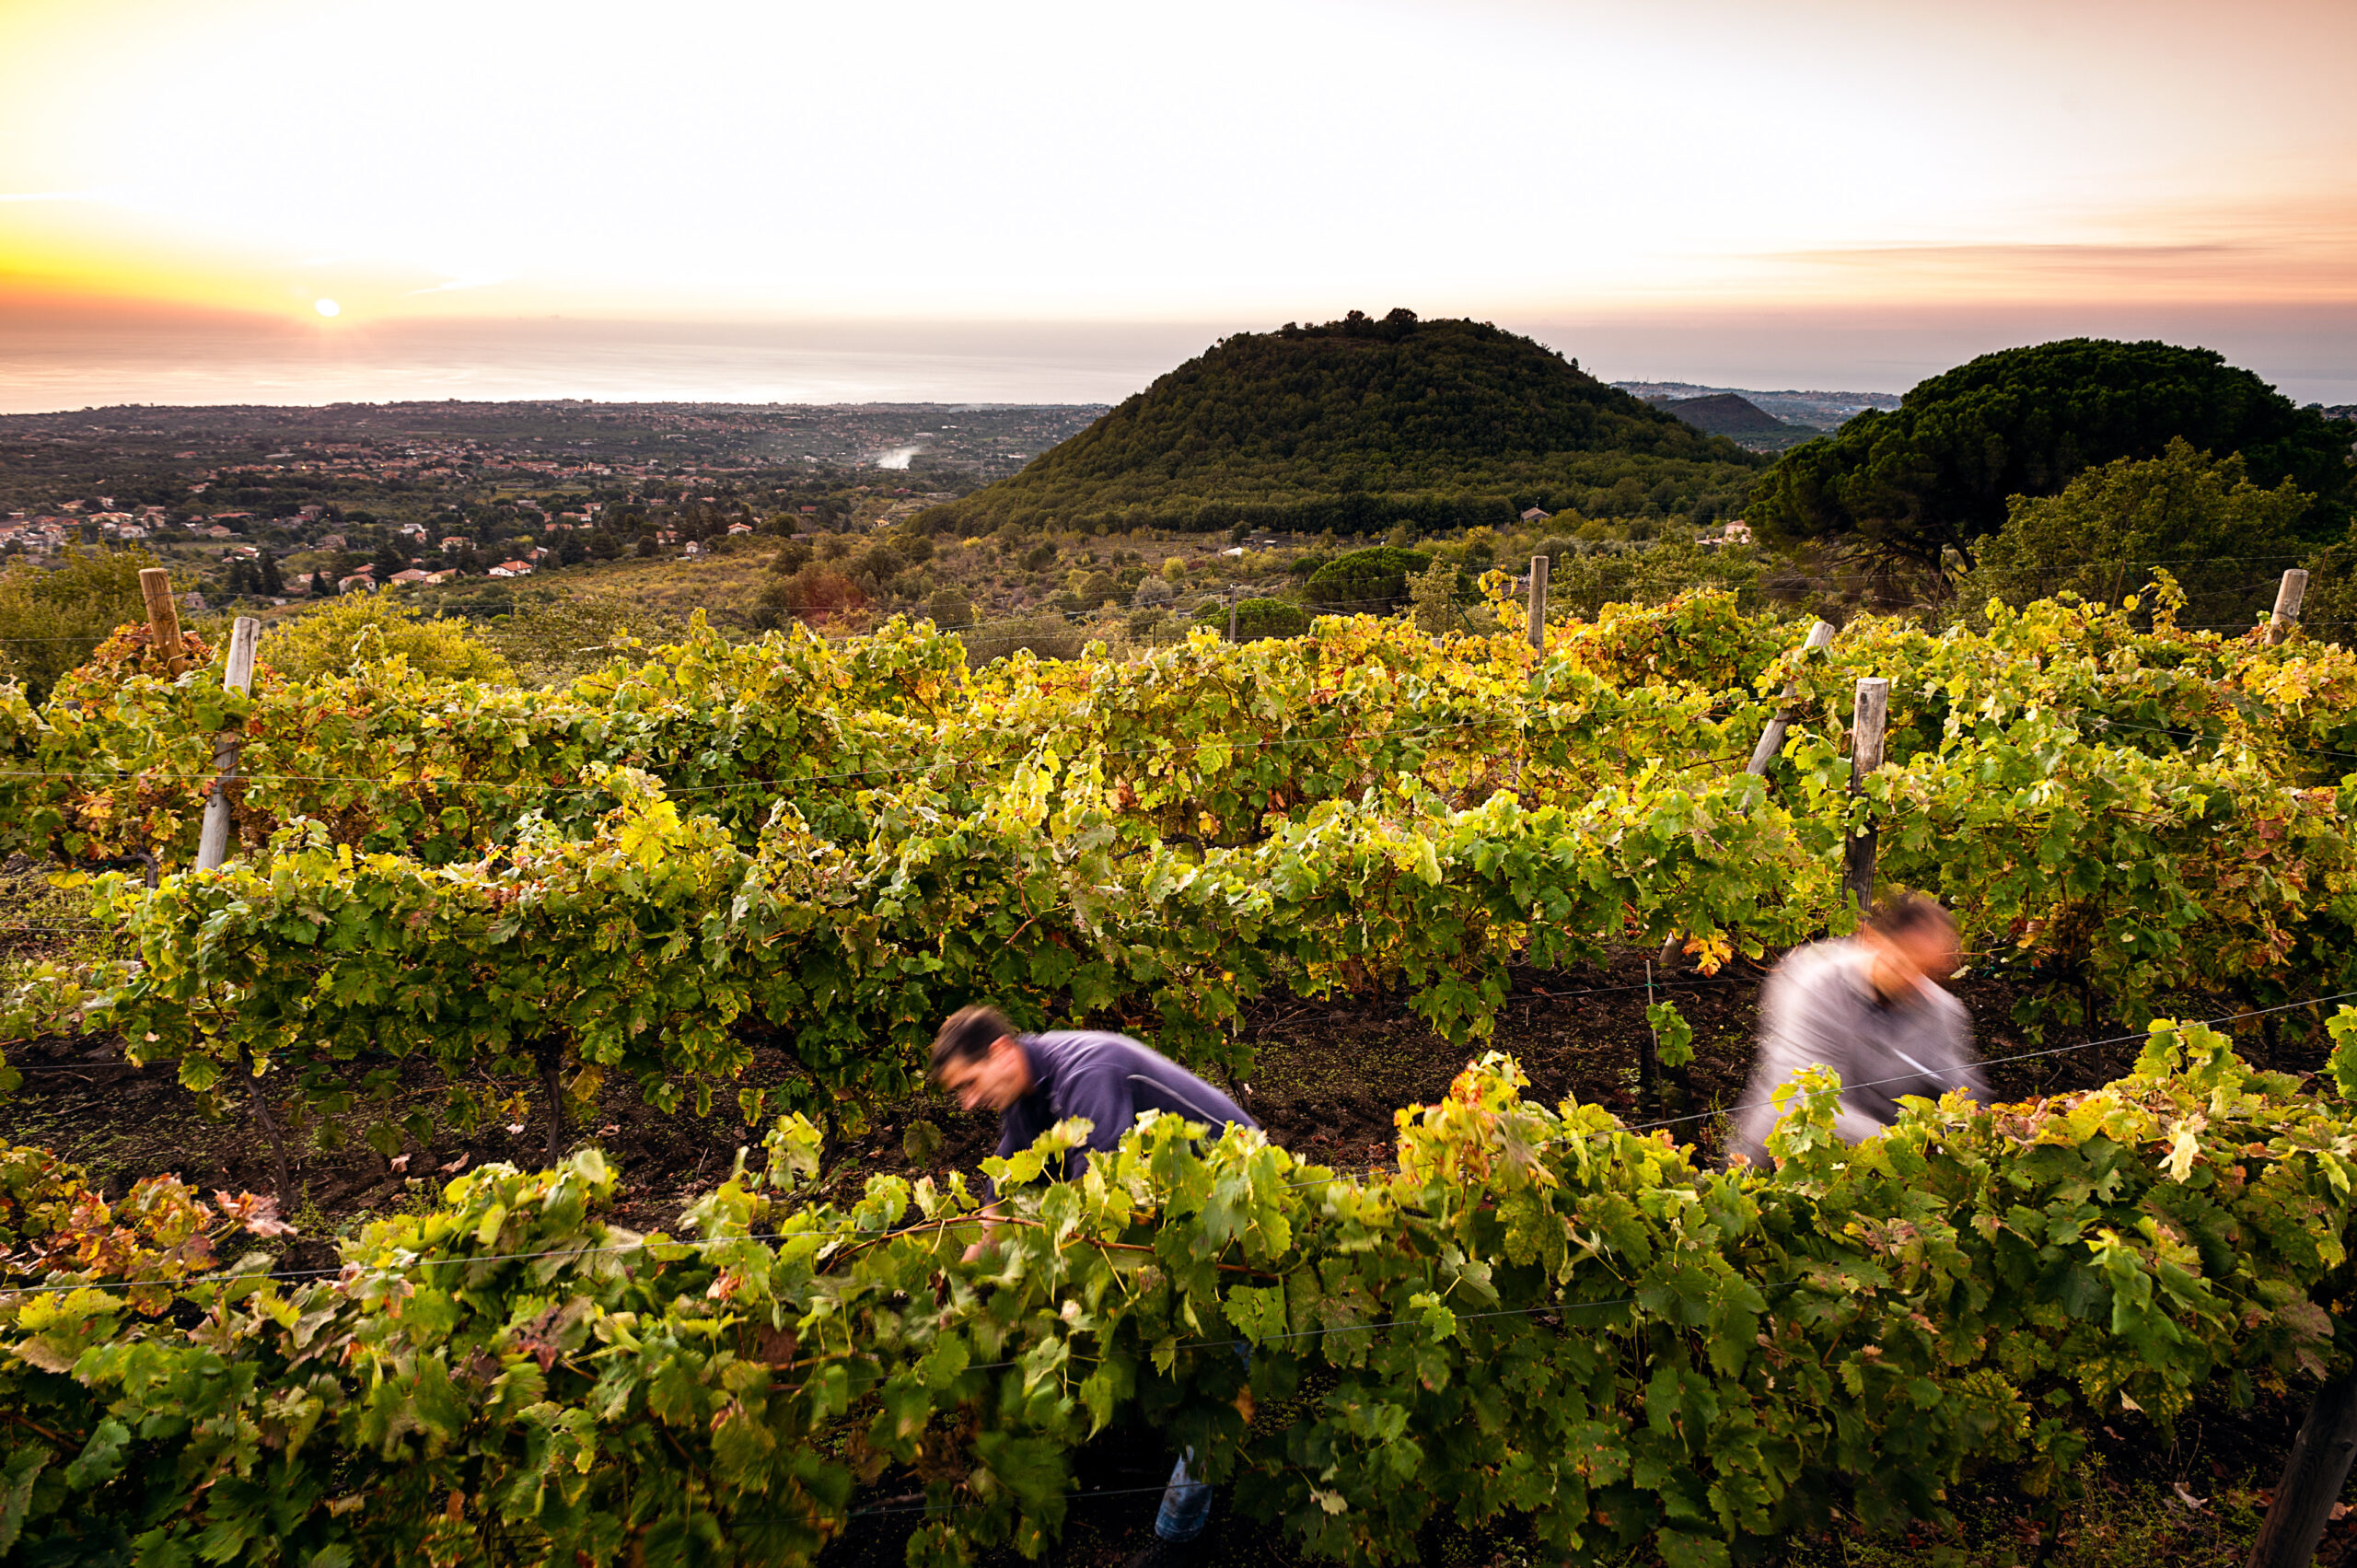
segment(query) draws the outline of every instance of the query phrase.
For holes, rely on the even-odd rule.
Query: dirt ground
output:
[[[1985,1477],[1956,1502],[1968,1539],[1909,1545],[1836,1537],[1789,1544],[1795,1565],[1932,1562],[1981,1563],[2099,1562],[2139,1553],[2177,1562],[2238,1562],[2302,1413],[2305,1400],[2275,1398],[2242,1412],[2205,1403],[2169,1438],[2144,1423],[2107,1431],[2087,1505],[2064,1515],[2061,1538],[2026,1524],[2031,1513],[2003,1476]],[[1747,967],[1716,977],[1652,974],[1654,996],[1672,995],[1694,1030],[1695,1060],[1643,1098],[1636,1062],[1646,1038],[1647,956],[1632,951],[1585,970],[1518,975],[1493,1043],[1518,1058],[1538,1099],[1575,1095],[1638,1122],[1677,1118],[1678,1135],[1715,1148],[1719,1110],[1740,1100],[1749,1068],[1760,971]],[[1395,1108],[1437,1099],[1468,1059],[1393,1002],[1278,996],[1253,1005],[1240,1028],[1256,1060],[1229,1085],[1278,1143],[1341,1167],[1388,1162]],[[117,1041],[52,1039],[10,1052],[26,1083],[0,1109],[0,1134],[58,1150],[118,1195],[141,1176],[170,1170],[205,1185],[268,1191],[273,1182],[266,1147],[244,1121],[205,1121],[165,1063],[143,1071],[122,1062]],[[411,1144],[400,1168],[356,1136],[361,1122],[430,1104],[435,1088],[421,1073],[387,1105],[357,1110],[343,1148],[302,1154],[286,1211],[304,1233],[284,1261],[296,1268],[333,1262],[333,1240],[374,1215],[427,1200],[455,1161],[537,1163],[548,1131],[539,1112],[517,1132],[501,1124]],[[662,1114],[642,1103],[633,1086],[614,1086],[600,1096],[595,1123],[575,1131],[615,1160],[627,1182],[620,1222],[641,1229],[673,1228],[681,1209],[724,1177],[749,1132],[735,1115]],[[1151,1433],[1114,1431],[1086,1451],[1058,1562],[1117,1565],[1143,1545],[1172,1457]],[[995,1144],[995,1121],[928,1093],[885,1110],[865,1135],[829,1155],[828,1186],[846,1197],[873,1171],[972,1170]],[[2010,1022],[2020,992],[1999,981],[1965,977],[1954,987],[1974,1014],[1979,1047],[2002,1098],[2104,1083],[2134,1061],[2133,1042],[2008,1061],[2079,1039],[2058,1031],[2033,1039]],[[827,1556],[844,1564],[897,1563],[923,1507],[884,1487]],[[1500,1565],[1535,1561],[1515,1533],[1451,1529],[1434,1529],[1422,1555],[1432,1563]],[[1198,1560],[1206,1564],[1280,1564],[1295,1561],[1267,1527],[1218,1514]],[[2273,1042],[2255,1030],[2242,1043],[2247,1057],[2272,1067],[2312,1072],[2324,1048],[2289,1028]],[[936,1157],[918,1167],[902,1146],[911,1123],[923,1120],[941,1132]],[[2357,1539],[2357,1517],[2335,1527],[2319,1562],[2340,1563]],[[784,1083],[795,1071],[780,1053],[761,1059],[748,1082]],[[2170,1501],[2179,1482],[2203,1507]]]
[[[1527,1096],[1551,1103],[1568,1095],[1608,1107],[1631,1122],[1672,1121],[1679,1136],[1716,1151],[1721,1110],[1740,1100],[1750,1067],[1760,971],[1746,966],[1716,976],[1653,974],[1636,952],[1584,970],[1520,974],[1489,1045],[1514,1054],[1531,1081]],[[1389,1161],[1396,1108],[1436,1100],[1479,1047],[1451,1047],[1399,1005],[1359,997],[1302,999],[1276,995],[1248,1007],[1238,1036],[1252,1047],[1253,1065],[1225,1083],[1279,1143],[1325,1163],[1355,1167]],[[267,1146],[244,1120],[205,1121],[166,1063],[141,1069],[123,1062],[118,1040],[93,1037],[39,1040],[9,1051],[26,1082],[13,1099],[0,1103],[0,1132],[15,1142],[41,1144],[83,1165],[112,1194],[146,1174],[170,1170],[206,1184],[268,1191],[273,1181]],[[427,1067],[415,1064],[391,1100],[363,1104],[346,1118],[343,1147],[301,1151],[287,1214],[308,1212],[337,1227],[399,1206],[452,1160],[538,1162],[549,1131],[538,1105],[518,1132],[493,1122],[462,1136],[446,1128],[408,1143],[401,1170],[360,1137],[369,1122],[430,1109],[438,1091]],[[722,1177],[751,1133],[729,1108],[704,1118],[654,1110],[628,1083],[603,1090],[592,1122],[566,1130],[568,1144],[594,1143],[617,1163],[627,1181],[625,1225],[664,1227]],[[996,1121],[928,1092],[881,1109],[866,1132],[828,1152],[829,1186],[847,1195],[870,1173],[971,1171],[995,1144]],[[2010,1022],[2020,992],[2000,981],[1963,977],[1953,987],[1974,1015],[1977,1044],[2000,1098],[2014,1098],[2105,1082],[2128,1069],[2138,1051],[2134,1041],[2006,1061],[2077,1041],[2058,1030],[2035,1037]],[[1638,1078],[1648,998],[1674,1000],[1694,1032],[1694,1058],[1645,1099]],[[2274,1045],[2255,1029],[2237,1042],[2248,1060],[2304,1073],[2322,1065],[2323,1045],[2289,1028]],[[761,1051],[744,1086],[782,1085],[795,1075],[782,1051]],[[903,1151],[906,1132],[923,1121],[942,1133],[936,1156],[920,1167]]]

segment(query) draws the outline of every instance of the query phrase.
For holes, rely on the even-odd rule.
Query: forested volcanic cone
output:
[[[1555,351],[1488,324],[1466,319],[1422,320],[1401,308],[1377,320],[1357,311],[1340,321],[1231,336],[1167,375],[1014,476],[923,515],[935,531],[981,534],[1011,525],[1111,531],[1139,528],[1364,532],[1405,520],[1427,528],[1509,522],[1527,506],[1608,517],[1733,509],[1765,460],[1600,381]]]

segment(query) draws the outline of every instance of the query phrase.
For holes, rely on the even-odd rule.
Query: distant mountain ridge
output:
[[[1771,391],[1672,381],[1623,380],[1611,383],[1615,388],[1655,404],[1721,396],[1737,396],[1778,420],[1820,431],[1831,431],[1865,409],[1896,410],[1902,401],[1898,393],[1789,389]]]
[[[1762,461],[1591,376],[1553,350],[1486,323],[1459,319],[1422,320],[1403,308],[1378,320],[1357,311],[1339,321],[1230,336],[1167,374],[1013,477],[924,514],[927,527],[975,535],[1004,528],[1332,530],[1361,534],[1407,520],[1425,528],[1505,523],[1528,505],[1610,517],[1734,509]]]
[[[1772,415],[1743,397],[1730,392],[1696,398],[1658,401],[1655,405],[1709,434],[1739,436],[1747,435],[1782,435],[1799,428]]]

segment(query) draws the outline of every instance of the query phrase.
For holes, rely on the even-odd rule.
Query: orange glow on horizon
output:
[[[1077,0],[1022,0],[1012,11],[896,0],[884,18],[800,0],[685,0],[657,16],[617,0],[583,0],[560,29],[527,0],[417,0],[404,12],[230,0],[194,12],[159,0],[22,0],[0,10],[0,308],[226,312],[317,334],[437,319],[1155,320],[1295,318],[1399,300],[1432,313],[1535,317],[1913,305],[2313,304],[2357,300],[2357,101],[2338,80],[2357,48],[2357,9],[2328,0],[2266,0],[2231,10],[2192,0],[1998,1],[1942,11],[1849,0],[1696,0],[1673,17],[1593,0],[1363,0],[1343,29],[1320,0],[1207,0],[1108,15]]]

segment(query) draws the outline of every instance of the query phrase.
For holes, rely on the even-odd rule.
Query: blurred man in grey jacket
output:
[[[1903,1096],[1934,1098],[1956,1088],[1984,1100],[1989,1093],[1973,1049],[1969,1017],[1963,1005],[1938,984],[1955,972],[1959,959],[1956,926],[1945,908],[1920,895],[1905,895],[1878,906],[1854,937],[1797,948],[1780,964],[1761,993],[1759,1054],[1729,1145],[1760,1167],[1769,1163],[1764,1141],[1780,1118],[1773,1093],[1811,1064],[1835,1069],[1842,1083],[1836,1121],[1837,1134],[1852,1144],[1894,1122]]]

